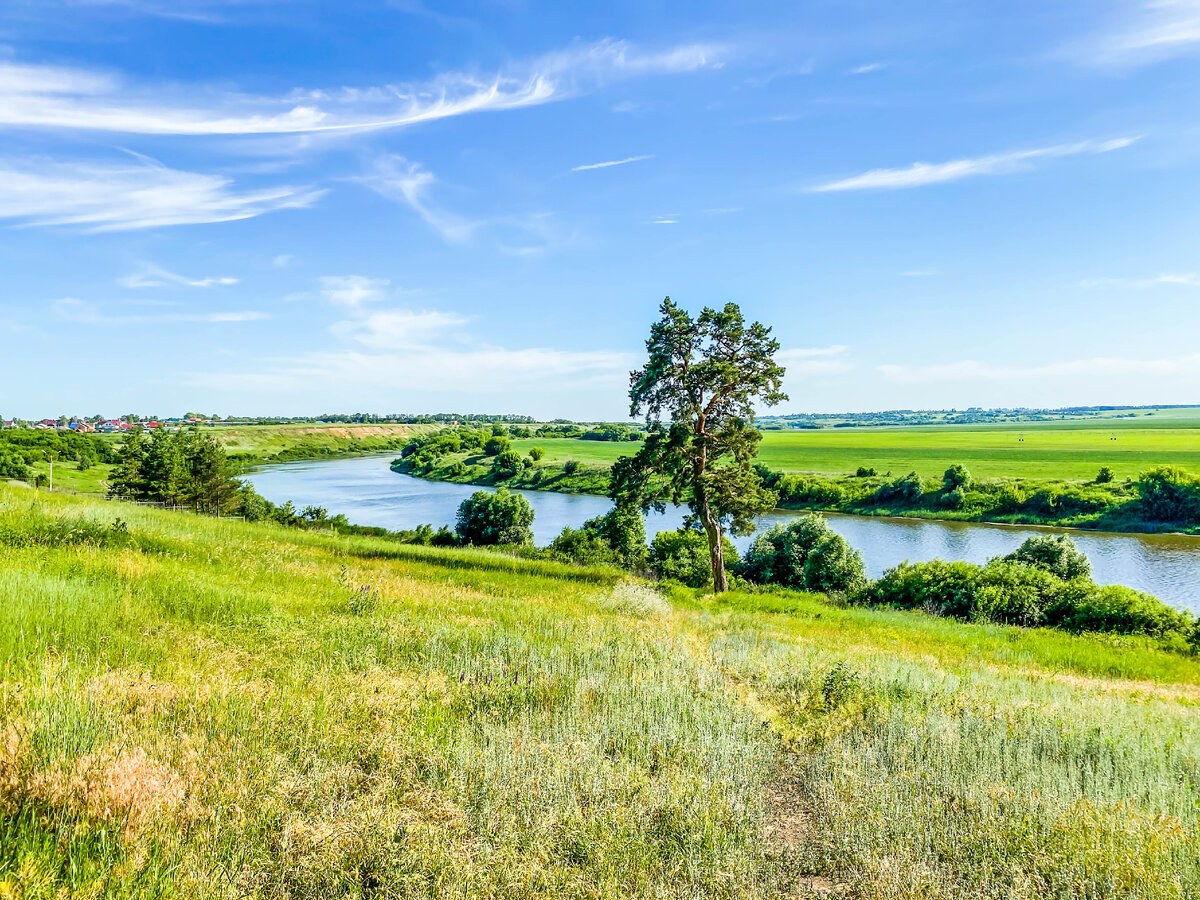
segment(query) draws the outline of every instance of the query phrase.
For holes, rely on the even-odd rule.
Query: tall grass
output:
[[[813,640],[825,626],[727,610],[714,617],[709,657],[738,681],[792,750],[789,769],[796,803],[805,809],[809,824],[806,839],[797,849],[807,868],[828,873],[860,895],[878,897],[1185,898],[1200,894],[1200,737],[1196,717],[1195,664],[1188,664],[1189,685],[1097,678],[1083,674],[1107,668],[1114,649],[1073,638],[1046,643],[1053,635],[959,625],[959,644],[977,653],[940,652],[914,619],[891,616],[892,638],[869,615],[840,618],[840,641]],[[1125,671],[1135,677],[1159,672],[1168,655],[1145,648]],[[1053,645],[1080,644],[1097,652],[1076,654],[1077,665],[1063,665],[1044,654]],[[1015,653],[1003,653],[991,639],[1004,630],[1012,634]]]
[[[1131,639],[1102,640],[992,626],[968,626],[908,613],[837,608],[812,595],[731,595],[718,603],[688,592],[668,596],[619,574],[491,553],[402,546],[370,538],[348,538],[0,488],[0,730],[0,897],[763,897],[832,890],[859,897],[1186,897],[1200,888],[1197,842],[1200,665]]]
[[[0,493],[0,522],[14,532],[58,516],[62,535],[103,528],[119,512],[131,532],[175,547],[170,553],[105,547],[102,542],[8,543],[0,576],[0,714],[0,886],[24,896],[56,896],[59,889],[96,896],[252,895],[259,896],[753,896],[763,889],[761,788],[775,752],[748,711],[728,700],[723,676],[694,662],[664,603],[617,584],[618,576],[481,553],[442,553],[360,539],[344,540],[162,512],[54,499],[30,515],[28,492]]]

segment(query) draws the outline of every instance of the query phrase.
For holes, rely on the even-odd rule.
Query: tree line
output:
[[[86,470],[99,463],[111,463],[116,461],[116,454],[111,443],[95,435],[81,434],[71,431],[54,431],[27,429],[8,429],[0,432],[0,479],[26,480],[34,476],[31,467],[36,463],[52,459],[60,463],[74,463],[79,470]]]
[[[147,436],[141,428],[133,428],[118,451],[116,464],[110,475],[109,495],[116,498],[191,508],[196,511],[214,515],[232,514],[241,502],[243,486],[235,476],[223,447],[213,435],[196,429],[169,431],[160,428]]]

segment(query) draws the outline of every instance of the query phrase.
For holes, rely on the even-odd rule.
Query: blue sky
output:
[[[589,418],[625,416],[627,375],[664,294],[692,309],[732,301],[776,330],[789,371],[787,412],[942,407],[1200,402],[1200,104],[1200,0],[647,3],[228,0],[0,0],[0,415],[204,411],[226,414],[462,410]]]

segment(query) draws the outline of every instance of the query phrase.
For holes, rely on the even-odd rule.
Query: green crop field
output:
[[[1092,479],[1102,465],[1112,466],[1119,478],[1134,478],[1148,466],[1170,464],[1200,472],[1200,414],[1195,410],[1169,410],[1154,416],[1106,419],[1102,425],[1090,419],[997,426],[924,426],[830,429],[764,432],[759,459],[771,469],[786,472],[848,474],[863,466],[899,475],[915,470],[924,477],[939,477],[951,464],[962,463],[978,478],[1005,476],[1044,479]],[[514,447],[523,452],[536,445],[545,448],[547,460],[576,459],[585,462],[610,463],[619,456],[636,452],[637,444],[574,440],[529,439],[513,441]]]
[[[1190,898],[1200,893],[1200,661],[1135,638],[1095,638],[948,621],[914,613],[837,607],[818,595],[667,592],[626,575],[474,550],[439,549],[257,525],[0,485],[0,897],[740,898],[843,896],[862,898]]]

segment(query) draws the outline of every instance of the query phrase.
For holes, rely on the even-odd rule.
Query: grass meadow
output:
[[[526,897],[1189,898],[1200,894],[1200,662],[1136,640],[959,624],[918,614],[843,608],[816,595],[664,592],[621,574],[477,551],[446,550],[327,535],[0,487],[0,897]]]
[[[1119,479],[1136,478],[1141,471],[1153,465],[1172,464],[1200,472],[1200,419],[1195,410],[1167,410],[1154,416],[1096,421],[1089,419],[996,426],[919,426],[838,428],[764,432],[758,459],[774,471],[851,475],[862,465],[899,476],[915,470],[924,477],[939,478],[951,464],[964,464],[976,478],[1009,477],[1070,480],[1093,479],[1101,466],[1111,466]],[[544,448],[547,462],[574,459],[587,463],[611,464],[617,457],[635,452],[637,444],[557,439],[521,439],[512,444],[524,454],[534,445]]]

